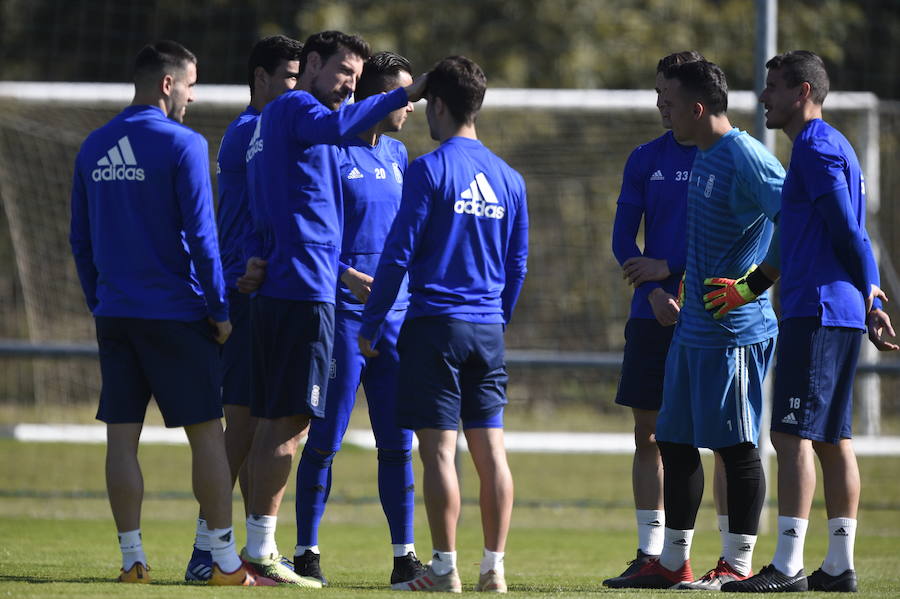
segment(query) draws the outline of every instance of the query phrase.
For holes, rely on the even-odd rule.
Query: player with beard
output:
[[[244,291],[259,290],[251,305],[253,348],[253,394],[250,413],[259,419],[249,459],[251,497],[244,559],[256,569],[280,581],[307,586],[321,586],[320,580],[299,576],[282,564],[275,540],[276,515],[281,502],[297,445],[311,418],[324,418],[334,330],[334,311],[343,225],[343,207],[339,144],[374,126],[390,113],[421,97],[425,79],[353,104],[343,105],[354,91],[364,63],[371,51],[363,39],[332,30],[311,35],[306,41],[300,59],[302,68],[297,88],[270,102],[261,114],[247,150],[248,188],[255,230],[266,233],[271,241],[264,264],[250,264],[238,286]]]

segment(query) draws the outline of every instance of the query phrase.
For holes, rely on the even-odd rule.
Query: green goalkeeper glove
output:
[[[721,287],[705,294],[703,298],[705,310],[714,311],[713,315],[714,319],[720,319],[732,310],[755,300],[774,283],[768,277],[758,270],[756,265],[752,265],[750,269],[741,277],[736,279],[717,277],[708,278],[703,281],[706,286]]]

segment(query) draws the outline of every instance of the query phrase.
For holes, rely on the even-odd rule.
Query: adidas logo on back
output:
[[[106,181],[145,181],[144,169],[137,167],[137,162],[130,143],[128,137],[124,136],[118,140],[117,144],[107,150],[106,154],[97,161],[98,168],[93,169],[91,175],[94,182]]]
[[[650,181],[661,181],[665,179],[663,174],[662,174],[661,170],[657,170],[650,176]]]
[[[500,205],[495,193],[483,172],[479,172],[466,190],[460,193],[460,199],[454,203],[454,211],[458,214],[467,214],[502,220],[505,214],[505,208]]]

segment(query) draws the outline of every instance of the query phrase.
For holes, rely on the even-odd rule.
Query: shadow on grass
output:
[[[61,578],[55,578],[51,579],[38,577],[0,574],[0,583],[5,582],[21,582],[35,584],[67,583],[84,584],[93,584],[100,583],[121,584],[115,578],[97,577]],[[154,580],[149,584],[152,586],[174,586],[197,587],[204,587],[209,586],[205,583],[194,583],[181,581],[163,580]]]

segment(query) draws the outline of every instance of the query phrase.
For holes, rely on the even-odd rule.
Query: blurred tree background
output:
[[[199,55],[203,82],[242,84],[247,51],[258,38],[278,32],[301,40],[314,31],[334,28],[363,35],[375,49],[390,49],[410,57],[421,71],[448,54],[466,54],[482,64],[493,87],[647,89],[656,59],[674,50],[696,48],[725,69],[732,89],[752,89],[755,0],[157,0],[0,0],[0,79],[47,81],[127,81],[132,58],[143,44],[162,37],[179,40]],[[812,49],[825,58],[837,90],[869,90],[884,98],[900,98],[900,0],[793,0],[779,2],[778,49]]]

